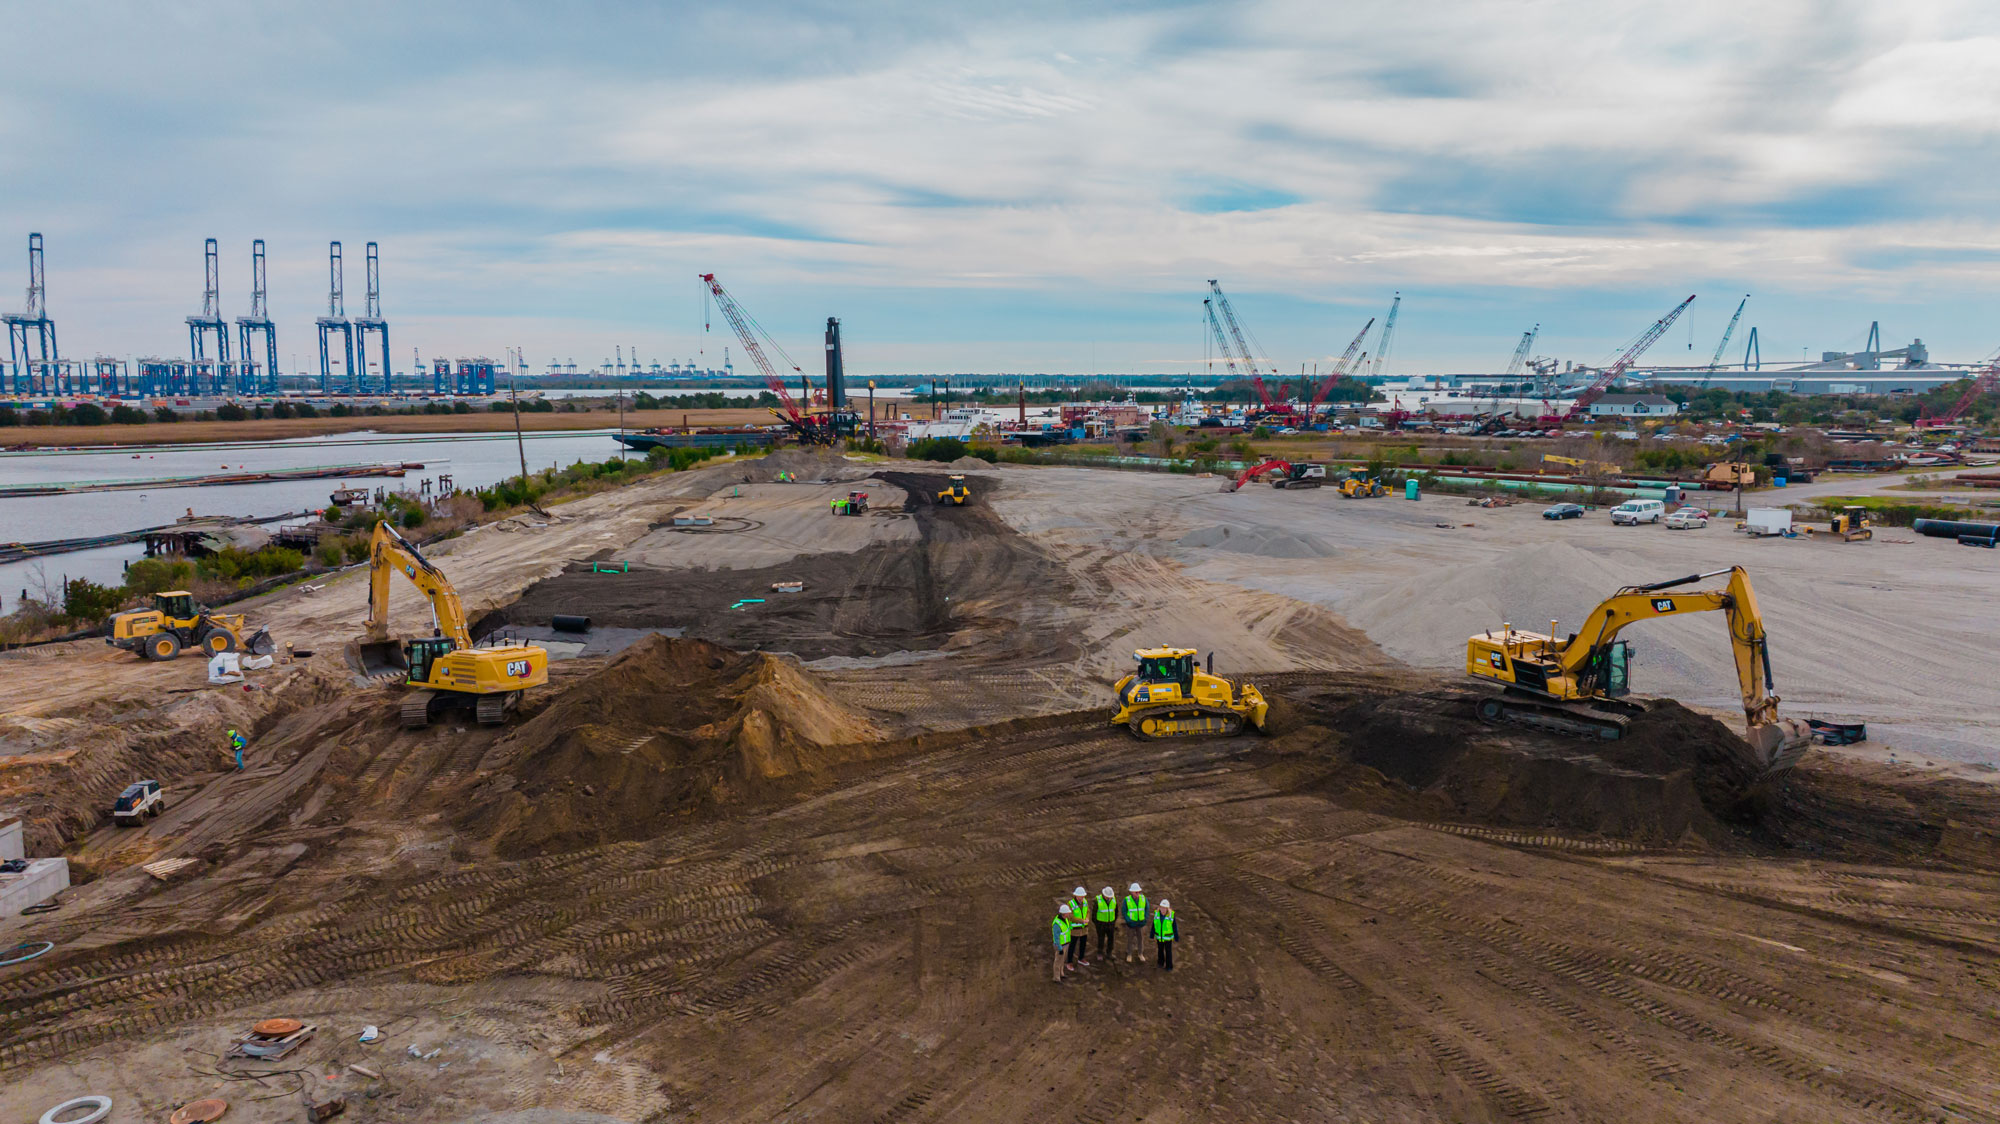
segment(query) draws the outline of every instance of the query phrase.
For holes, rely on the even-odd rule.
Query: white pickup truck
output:
[[[161,782],[154,780],[142,780],[129,785],[118,797],[111,810],[112,819],[120,826],[139,826],[147,816],[158,816],[167,806],[166,797]]]

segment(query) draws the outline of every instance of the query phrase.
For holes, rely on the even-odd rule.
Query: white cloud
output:
[[[225,288],[240,288],[238,243],[272,240],[274,303],[295,324],[318,310],[328,238],[383,239],[388,307],[415,335],[510,316],[559,352],[564,329],[666,333],[659,309],[698,267],[790,287],[1091,292],[1176,300],[1207,275],[1329,302],[1401,288],[1523,290],[1523,300],[1588,302],[1607,290],[1674,289],[1706,277],[1802,295],[1858,291],[1911,301],[1946,285],[1991,289],[2000,276],[2000,225],[1972,184],[1992,175],[2000,80],[1990,66],[2000,19],[1980,7],[1939,3],[1694,3],[1638,9],[1584,2],[1327,5],[1263,0],[1239,5],[1014,13],[930,5],[842,22],[777,6],[731,17],[711,7],[574,14],[502,3],[449,50],[458,18],[442,6],[410,5],[349,27],[249,7],[164,16],[135,5],[123,21],[59,6],[35,11],[50,57],[0,76],[11,141],[0,152],[0,281],[15,231],[50,230],[62,310],[109,351],[170,350],[202,235],[225,237]],[[953,367],[946,342],[928,363]]]

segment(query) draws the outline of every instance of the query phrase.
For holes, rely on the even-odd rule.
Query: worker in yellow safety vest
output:
[[[1130,885],[1122,903],[1123,918],[1129,939],[1126,961],[1131,963],[1135,958],[1143,957],[1143,945],[1148,916],[1146,898],[1139,883],[1135,882]]]
[[[1163,898],[1153,916],[1153,933],[1157,950],[1157,965],[1163,970],[1172,971],[1174,947],[1177,939],[1177,920],[1169,900]]]
[[[1101,959],[1109,962],[1112,957],[1118,904],[1117,897],[1112,887],[1106,885],[1092,901],[1092,922]]]
[[[1061,983],[1066,969],[1066,956],[1070,947],[1072,923],[1071,918],[1071,908],[1065,901],[1059,908],[1052,921],[1053,955],[1053,982]]]
[[[1079,884],[1072,892],[1071,906],[1074,922],[1072,928],[1072,961],[1079,966],[1088,967],[1087,955],[1089,950],[1088,937],[1089,897],[1087,890]]]

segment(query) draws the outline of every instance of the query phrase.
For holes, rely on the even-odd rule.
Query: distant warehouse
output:
[[[1677,414],[1680,408],[1677,403],[1661,395],[1643,394],[1606,393],[1590,404],[1589,411],[1593,417],[1615,416],[1620,417],[1665,417]]]

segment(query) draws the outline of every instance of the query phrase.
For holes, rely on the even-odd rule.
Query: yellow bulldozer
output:
[[[155,593],[151,607],[117,613],[110,620],[106,641],[110,645],[132,651],[148,659],[161,661],[176,659],[184,650],[197,649],[205,656],[242,650],[247,646],[259,654],[270,651],[268,634],[261,631],[247,643],[244,637],[245,617],[241,614],[216,613],[196,602],[192,593],[182,590]]]
[[[470,710],[480,725],[500,725],[518,705],[525,689],[548,682],[548,652],[539,646],[511,640],[474,644],[460,599],[449,579],[386,521],[377,524],[371,543],[370,584],[365,636],[348,647],[349,663],[366,676],[400,672],[411,689],[402,702],[400,720],[405,729],[423,728],[446,710]],[[391,575],[400,571],[429,601],[434,620],[433,635],[405,640],[390,639],[387,622]]]
[[[1865,506],[1851,505],[1842,508],[1833,514],[1830,528],[1825,532],[1819,532],[1815,527],[1807,527],[1806,532],[1809,536],[1821,533],[1838,536],[1845,542],[1867,541],[1872,540],[1872,522]]]
[[[1111,724],[1126,726],[1134,735],[1147,740],[1204,735],[1227,736],[1240,733],[1246,725],[1263,733],[1269,706],[1259,690],[1246,682],[1239,686],[1212,674],[1212,654],[1206,671],[1196,666],[1197,651],[1193,648],[1163,647],[1135,650],[1136,671],[1119,680],[1114,688],[1119,705]]]
[[[1764,622],[1746,572],[1740,566],[1622,589],[1593,609],[1581,628],[1564,639],[1556,638],[1554,621],[1549,635],[1518,630],[1509,625],[1468,638],[1465,670],[1474,680],[1503,686],[1502,693],[1479,700],[1479,718],[1610,740],[1624,736],[1631,716],[1644,711],[1644,704],[1628,699],[1630,644],[1617,638],[1623,629],[1636,623],[1709,611],[1725,612],[1746,719],[1746,738],[1755,759],[1748,763],[1760,778],[1789,770],[1811,745],[1811,730],[1805,723],[1777,716],[1778,696],[1771,693],[1770,659]],[[1724,588],[1687,591],[1680,588],[1726,574],[1729,579]]]
[[[948,477],[947,486],[937,493],[937,504],[944,505],[961,506],[969,501],[971,494],[964,475],[960,474],[953,474]]]

